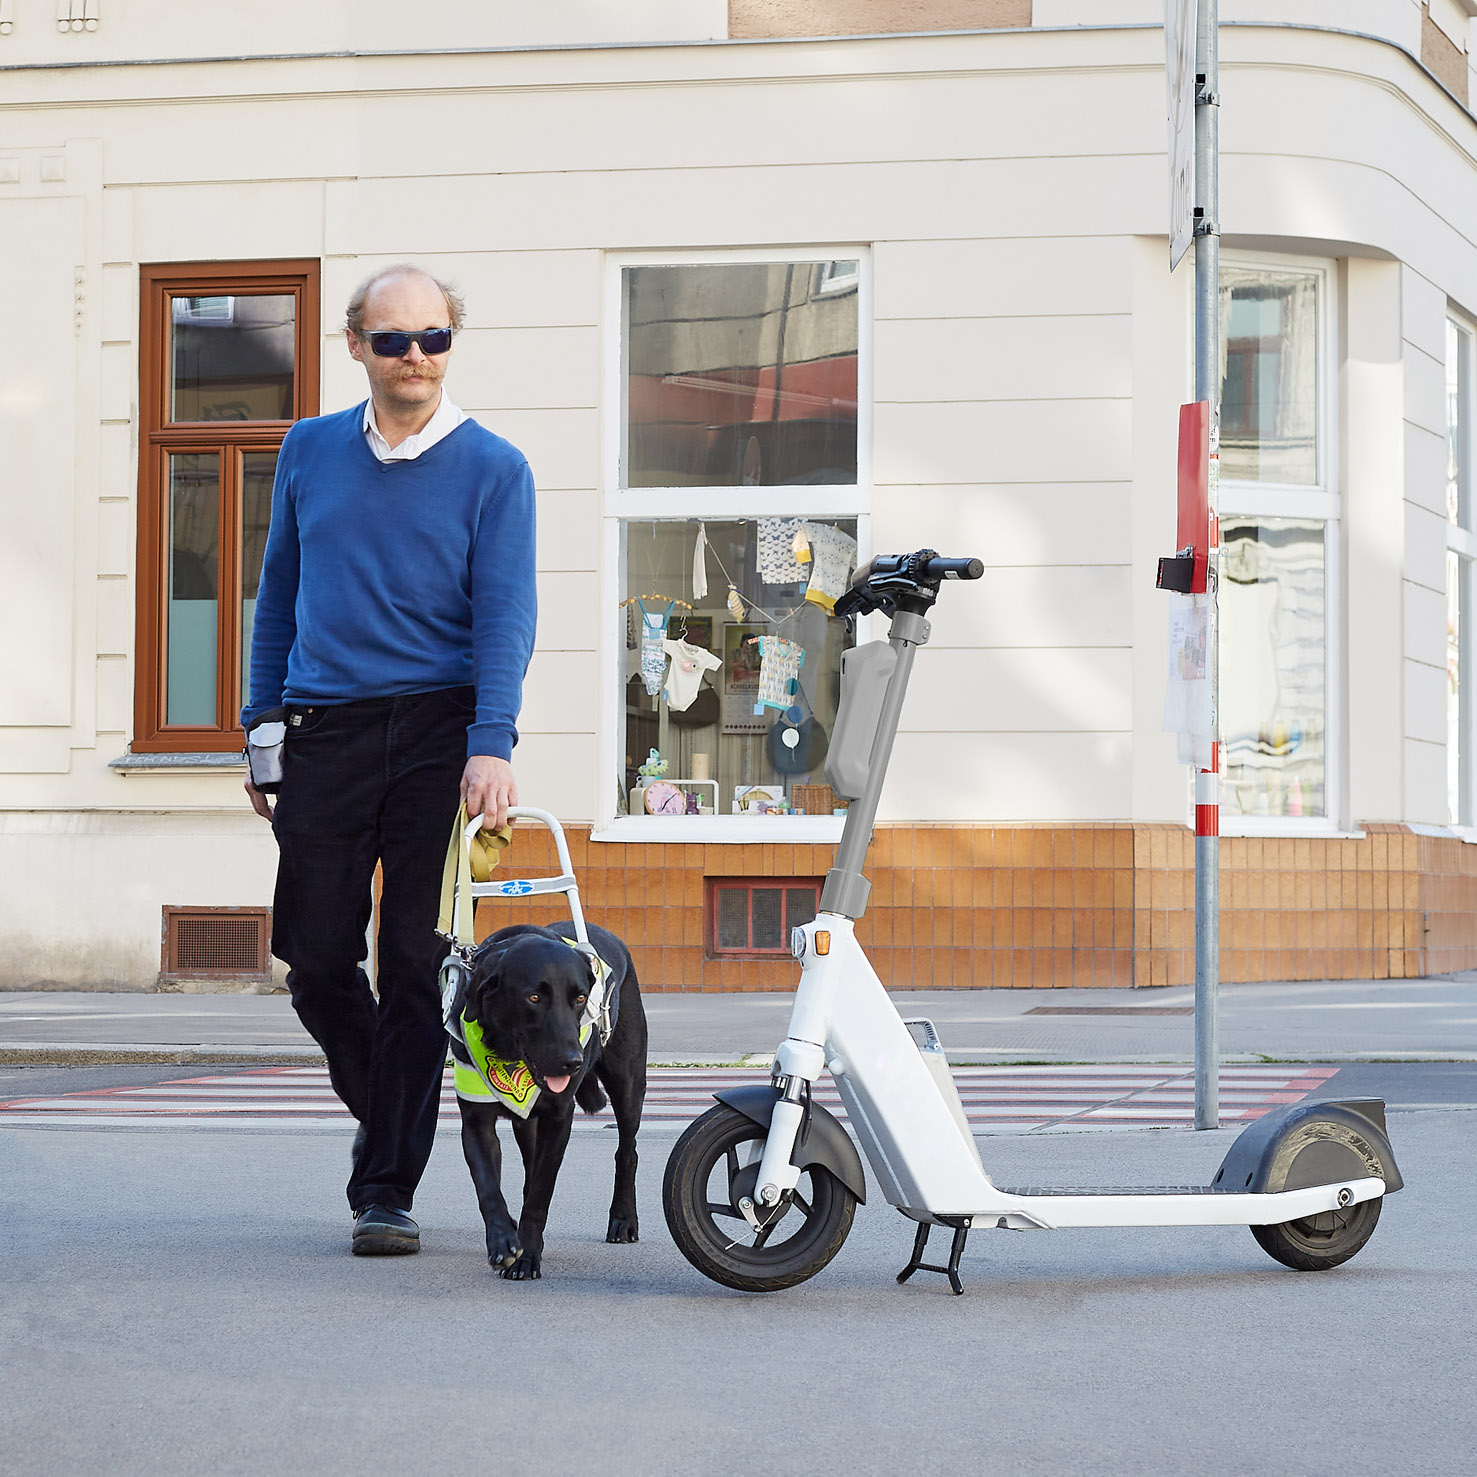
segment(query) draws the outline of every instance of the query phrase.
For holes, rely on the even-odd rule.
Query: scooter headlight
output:
[[[803,928],[797,926],[791,930],[791,948],[792,956],[798,961],[802,961],[806,951],[806,937]]]

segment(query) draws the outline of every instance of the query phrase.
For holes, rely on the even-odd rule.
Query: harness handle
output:
[[[549,812],[535,807],[510,807],[507,813],[508,821],[523,820],[532,821],[552,832],[560,871],[558,876],[492,879],[484,883],[473,882],[470,865],[471,842],[483,828],[484,822],[480,814],[469,820],[462,834],[458,852],[449,929],[444,929],[456,943],[469,947],[473,944],[473,907],[475,899],[481,897],[513,898],[561,892],[567,897],[578,946],[584,952],[592,951],[565,835],[559,820]]]
[[[528,820],[545,827],[553,835],[560,872],[557,876],[495,880],[479,883],[472,879],[470,857],[472,841],[484,827],[483,815],[475,816],[461,829],[452,884],[451,907],[443,909],[440,932],[453,944],[440,973],[444,1018],[452,1029],[452,1004],[474,948],[473,913],[476,897],[514,898],[541,894],[562,893],[567,897],[575,933],[573,947],[590,958],[595,979],[585,1010],[585,1017],[599,1028],[602,1042],[610,1036],[611,1024],[605,965],[591,945],[564,832],[558,819],[548,811],[534,807],[509,807],[507,821]]]

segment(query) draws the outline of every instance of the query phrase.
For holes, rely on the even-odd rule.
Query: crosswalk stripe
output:
[[[0,1124],[12,1126],[170,1128],[282,1123],[348,1128],[353,1122],[332,1091],[326,1069],[319,1067],[278,1067],[0,1102]],[[1077,1126],[1178,1126],[1193,1120],[1193,1068],[1133,1064],[1124,1066],[998,1067],[955,1068],[953,1074],[968,1120],[974,1128]],[[1273,1064],[1222,1069],[1220,1081],[1221,1117],[1230,1122],[1249,1121],[1272,1109],[1299,1101],[1338,1073],[1339,1068]],[[768,1081],[767,1068],[651,1068],[642,1122],[667,1126],[684,1123],[707,1110],[717,1090]],[[815,1086],[815,1100],[846,1121],[839,1094],[828,1078]],[[438,1116],[443,1124],[455,1123],[458,1113],[447,1074]],[[598,1126],[614,1123],[609,1108],[583,1122]]]

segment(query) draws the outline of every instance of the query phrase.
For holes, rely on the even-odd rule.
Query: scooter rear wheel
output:
[[[1274,1259],[1291,1268],[1308,1271],[1327,1270],[1350,1260],[1369,1240],[1379,1219],[1383,1196],[1359,1204],[1276,1225],[1254,1225],[1249,1228],[1258,1244]]]
[[[663,1185],[663,1205],[668,1227],[680,1251],[694,1267],[716,1282],[743,1291],[763,1292],[783,1290],[806,1280],[824,1268],[839,1251],[851,1227],[857,1199],[826,1169],[815,1165],[802,1172],[798,1186],[775,1207],[752,1207],[760,1227],[752,1226],[740,1207],[741,1199],[753,1200],[766,1129],[721,1103],[693,1122],[678,1140],[667,1163]]]

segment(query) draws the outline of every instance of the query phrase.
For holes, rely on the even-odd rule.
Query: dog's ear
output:
[[[469,1012],[475,1020],[484,1020],[483,1005],[499,993],[503,980],[503,950],[480,950],[473,956],[471,974],[466,991],[466,1000]]]

